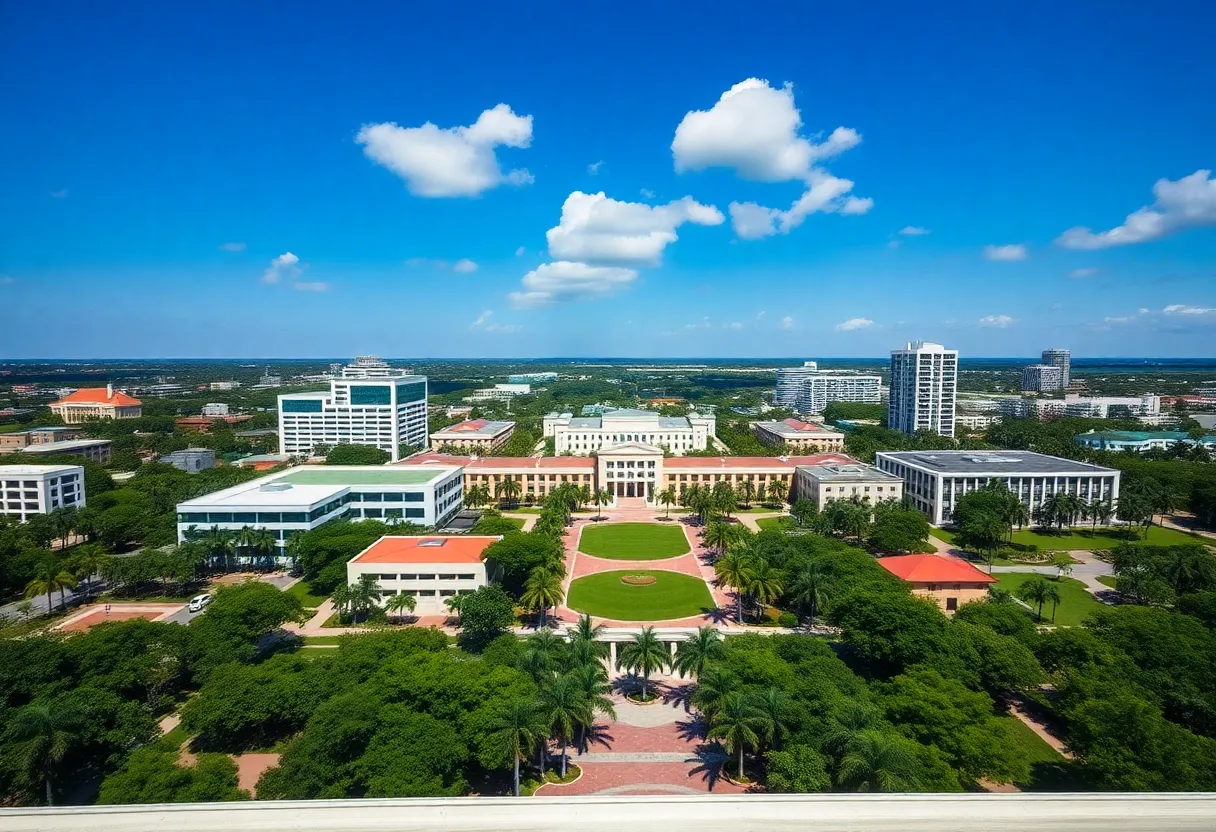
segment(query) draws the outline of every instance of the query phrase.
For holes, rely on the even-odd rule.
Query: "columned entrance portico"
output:
[[[615,498],[641,498],[652,504],[662,481],[663,450],[649,444],[632,442],[601,449],[598,454],[598,482]]]

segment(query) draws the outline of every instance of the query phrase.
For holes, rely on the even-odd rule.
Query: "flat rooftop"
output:
[[[902,482],[902,478],[871,466],[857,463],[844,465],[838,464],[832,464],[809,466],[798,466],[810,472],[821,482],[867,482],[883,481]]]
[[[63,464],[65,465],[0,465],[0,479],[37,476],[73,471],[83,471],[81,466]]]
[[[367,468],[323,467],[322,466],[292,469],[275,480],[279,482],[286,482],[295,485],[324,485],[335,486],[358,485],[420,485],[428,483],[450,472],[434,469],[420,470],[401,467]]]
[[[1003,450],[993,451],[964,451],[937,451],[879,452],[878,457],[893,459],[924,470],[947,474],[973,475],[984,474],[1080,474],[1115,473],[1114,469],[1073,460],[1026,451]]]
[[[179,503],[179,509],[220,506],[249,507],[295,506],[314,505],[327,502],[341,495],[348,488],[362,486],[414,486],[427,484],[450,474],[457,468],[445,465],[419,469],[397,466],[392,467],[372,466],[319,466],[297,467]],[[268,460],[277,459],[272,455],[267,455]]]
[[[447,537],[425,536],[384,536],[351,559],[348,563],[383,563],[387,564],[434,563],[482,563],[484,551],[503,536],[459,536]]]
[[[811,466],[827,464],[857,464],[857,460],[842,453],[826,453],[802,456],[762,457],[694,457],[688,456],[667,458],[663,460],[663,472],[709,472],[717,470],[749,470],[788,472],[799,466]]]
[[[472,436],[480,436],[491,437],[514,427],[515,423],[511,421],[494,421],[482,419],[469,420],[438,430],[431,434],[432,437],[449,436],[460,438]]]
[[[755,423],[758,427],[770,433],[787,438],[798,438],[813,435],[839,435],[837,432],[816,423],[790,418],[782,421],[763,421]]]
[[[467,473],[523,472],[530,470],[545,470],[561,472],[593,473],[596,467],[596,458],[571,456],[555,457],[480,457],[462,456],[434,453],[427,453],[410,457],[395,465],[439,466],[463,466]]]
[[[59,452],[68,452],[96,447],[100,445],[108,446],[112,444],[112,440],[102,439],[75,439],[73,440],[63,440],[31,445],[22,449],[21,453],[34,454],[53,454]]]

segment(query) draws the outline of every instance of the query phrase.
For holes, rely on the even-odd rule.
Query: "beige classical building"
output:
[[[463,480],[465,492],[475,486],[485,486],[493,497],[504,494],[502,483],[509,478],[520,484],[519,500],[540,501],[562,482],[595,489],[596,460],[585,457],[475,457],[428,453],[411,457],[407,463],[411,465],[460,465],[463,469]]]
[[[112,385],[108,385],[104,388],[87,388],[79,389],[69,395],[50,404],[51,411],[62,418],[66,424],[77,424],[92,419],[114,419],[137,418],[142,414],[141,402],[119,391],[115,391]]]
[[[987,598],[989,586],[996,583],[996,579],[962,560],[934,555],[919,554],[881,558],[877,562],[892,574],[909,584],[913,593],[931,599],[949,616],[963,604]]]
[[[472,451],[483,454],[491,452],[507,442],[515,431],[515,421],[491,421],[484,419],[476,419],[461,422],[430,434],[432,447]]]
[[[796,470],[796,492],[799,497],[809,499],[821,510],[829,503],[835,500],[850,500],[854,498],[874,503],[892,499],[901,500],[903,491],[903,480],[899,477],[862,463],[852,462],[847,464],[835,463],[799,466]]]
[[[781,421],[756,422],[751,425],[758,440],[767,445],[786,448],[792,451],[808,451],[823,452],[844,450],[844,434],[830,429],[816,423],[792,418]]]

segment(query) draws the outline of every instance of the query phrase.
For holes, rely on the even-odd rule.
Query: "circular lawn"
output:
[[[679,573],[660,570],[622,570],[598,573],[577,579],[570,586],[567,604],[571,609],[598,617],[624,621],[658,621],[696,616],[714,608],[714,602],[703,579]],[[649,583],[637,580],[642,577],[655,579]]]
[[[579,551],[592,556],[609,559],[628,560],[656,560],[680,556],[689,553],[690,547],[682,526],[676,524],[640,523],[616,523],[589,525],[583,529],[579,544]]]

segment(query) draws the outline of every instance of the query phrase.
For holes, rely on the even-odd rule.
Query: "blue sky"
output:
[[[979,356],[1030,355],[1047,346],[1071,346],[1075,355],[1210,356],[1216,343],[1216,185],[1205,172],[1216,165],[1216,67],[1207,37],[1216,16],[1212,4],[944,4],[832,3],[662,4],[282,3],[250,2],[85,4],[49,1],[0,5],[0,355],[11,357],[475,356],[869,356],[921,337]]]

